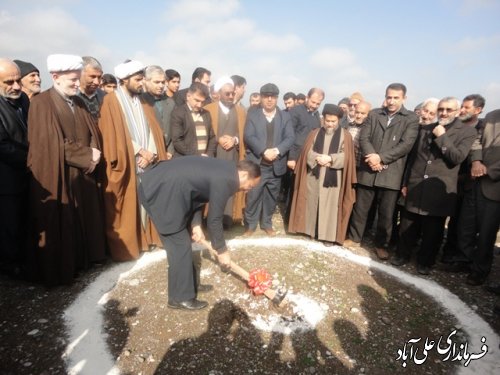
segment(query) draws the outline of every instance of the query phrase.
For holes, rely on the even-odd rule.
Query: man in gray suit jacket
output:
[[[261,97],[261,107],[250,109],[247,116],[244,132],[244,138],[246,149],[246,159],[261,165],[262,177],[260,184],[253,190],[247,194],[247,200],[244,215],[244,221],[246,228],[245,236],[251,236],[255,231],[260,220],[260,227],[269,235],[273,237],[276,233],[272,226],[272,219],[281,185],[281,178],[287,171],[287,154],[294,142],[294,131],[289,113],[281,111],[277,106],[279,91],[278,87],[271,82],[261,87],[260,91]]]
[[[369,210],[376,198],[378,204],[378,219],[375,240],[375,248],[377,255],[380,259],[389,259],[388,246],[392,231],[392,219],[401,184],[407,156],[411,150],[417,137],[419,127],[418,118],[414,113],[404,108],[403,104],[406,97],[406,86],[400,83],[391,83],[386,90],[385,100],[386,106],[371,111],[360,133],[359,141],[362,158],[357,173],[358,184],[356,194],[356,203],[354,207],[348,232],[350,242],[346,241],[348,246],[353,243],[360,243],[364,232]]]
[[[248,191],[260,182],[260,168],[254,163],[247,161],[240,161],[237,166],[231,161],[195,156],[187,156],[162,162],[148,169],[142,174],[139,189],[139,197],[156,227],[167,252],[168,266],[168,307],[177,309],[195,310],[207,307],[207,302],[196,299],[197,294],[192,253],[192,240],[198,242],[205,238],[201,228],[202,212],[205,203],[209,203],[207,226],[213,248],[218,252],[220,264],[227,267],[230,263],[230,255],[225,243],[222,220],[227,200],[238,191]]]
[[[154,65],[149,65],[144,71],[144,91],[141,95],[144,100],[154,108],[156,117],[160,126],[163,130],[165,145],[167,153],[167,160],[172,158],[174,150],[171,137],[170,122],[171,114],[175,106],[175,102],[173,98],[168,97],[165,93],[166,77],[165,71],[160,66]]]

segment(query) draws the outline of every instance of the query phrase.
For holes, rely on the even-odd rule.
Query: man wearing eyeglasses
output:
[[[217,142],[215,157],[218,159],[234,161],[235,165],[239,160],[243,160],[245,155],[243,140],[243,133],[246,116],[246,112],[243,106],[235,104],[235,85],[232,78],[228,76],[224,76],[215,81],[214,90],[219,94],[219,100],[208,104],[205,108],[210,114],[212,121],[212,126]],[[241,221],[243,217],[244,193],[238,193],[229,199],[226,205],[224,213],[223,224],[225,228],[231,227],[234,221]]]
[[[458,118],[460,103],[456,98],[447,97],[439,101],[438,108],[438,122],[420,125],[417,140],[409,156],[408,163],[403,182],[402,194],[405,199],[405,208],[402,214],[399,233],[399,240],[396,257],[391,260],[392,265],[401,266],[410,260],[412,248],[416,245],[420,234],[422,241],[417,256],[417,272],[423,275],[428,275],[438,253],[443,236],[446,217],[454,215],[457,198],[457,182],[460,165],[466,158],[477,135],[476,130],[463,124]]]

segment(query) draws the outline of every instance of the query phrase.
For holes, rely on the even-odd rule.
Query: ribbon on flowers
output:
[[[260,268],[261,269],[254,269],[249,272],[248,285],[252,290],[255,295],[259,295],[264,294],[265,291],[271,287],[272,283],[272,278],[270,274],[264,269]]]

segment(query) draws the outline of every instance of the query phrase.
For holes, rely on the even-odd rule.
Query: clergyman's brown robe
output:
[[[313,193],[310,189],[329,189],[322,186],[322,178],[318,179],[317,184],[311,184],[311,174],[310,169],[307,164],[307,160],[309,152],[312,148],[317,135],[320,129],[316,129],[311,131],[304,144],[303,149],[296,165],[295,171],[296,175],[288,231],[291,233],[304,233],[314,238],[315,232],[311,228],[317,225],[323,226],[325,238],[319,238],[320,240],[333,241],[343,245],[346,236],[347,228],[350,216],[355,199],[355,192],[354,185],[356,182],[356,174],[354,150],[350,134],[345,130],[341,128],[343,143],[344,161],[338,188],[338,198],[332,199],[329,196],[327,200],[335,203],[335,207],[320,207],[318,201],[312,202],[313,199],[317,201],[322,193],[318,191]],[[334,232],[329,234],[326,228],[330,223],[326,222],[316,223],[318,216],[316,212],[311,214],[311,206],[321,210],[330,210],[336,217],[336,225],[332,225],[331,230]],[[310,226],[313,219],[315,225]],[[324,178],[324,173],[319,175]],[[342,149],[342,141],[339,148]],[[325,149],[328,150],[328,144]],[[328,193],[323,192],[324,195]]]
[[[79,97],[74,97],[73,111],[63,97],[54,87],[32,98],[28,118],[29,128],[28,137],[29,143],[28,166],[32,174],[30,184],[30,206],[32,242],[29,256],[34,263],[39,278],[47,285],[67,284],[71,282],[79,270],[86,268],[90,263],[104,261],[106,248],[103,221],[102,191],[99,181],[99,164],[91,174],[84,173],[91,165],[93,147],[102,150],[99,133],[94,120]]]
[[[146,228],[142,226],[137,189],[136,160],[130,135],[123,111],[115,93],[105,95],[98,124],[102,135],[103,143],[103,155],[106,167],[105,190],[104,201],[105,207],[106,234],[112,258],[117,261],[125,261],[135,259],[139,256],[141,251],[148,250],[148,246],[161,243],[151,220],[147,219]],[[142,107],[156,146],[159,160],[166,160],[166,154],[163,133],[157,121],[154,109],[141,99]]]
[[[236,111],[238,129],[237,130],[237,136],[239,141],[238,148],[238,160],[243,160],[245,157],[245,149],[243,140],[246,115],[245,109],[239,105],[235,105],[234,107]],[[234,196],[232,202],[232,217],[234,221],[241,221],[243,218],[243,212],[245,205],[245,192],[237,192]],[[212,119],[212,128],[218,140],[219,134],[219,115],[220,109],[219,102],[217,101],[209,104],[204,107],[210,114]],[[219,145],[217,148],[216,158],[217,158],[221,148]]]

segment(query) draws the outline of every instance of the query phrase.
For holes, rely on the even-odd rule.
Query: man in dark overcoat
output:
[[[25,205],[27,198],[28,175],[26,164],[28,150],[27,129],[27,118],[29,106],[29,98],[22,90],[20,69],[13,61],[1,58],[0,63],[0,208],[0,262],[2,266],[2,271],[12,275],[17,275],[20,271],[20,265],[23,255],[22,244],[24,237],[23,225],[25,228]]]
[[[438,105],[438,122],[434,123],[421,125],[415,146],[410,154],[403,184],[402,192],[405,199],[405,208],[403,212],[400,225],[399,240],[396,257],[390,262],[394,265],[399,266],[409,261],[412,249],[421,236],[422,241],[417,257],[417,271],[421,274],[429,274],[440,247],[444,232],[446,217],[454,215],[457,198],[457,182],[460,165],[466,158],[476,137],[477,133],[475,129],[464,124],[457,118],[460,104],[456,98],[448,97],[441,100]]]
[[[392,219],[401,185],[402,178],[408,154],[412,148],[418,133],[418,117],[412,112],[407,110],[403,105],[406,98],[406,86],[400,83],[393,83],[386,88],[385,102],[386,106],[371,111],[361,131],[359,141],[362,158],[357,173],[357,182],[356,203],[353,210],[348,235],[350,241],[346,241],[344,245],[348,246],[354,243],[360,243],[365,229],[369,210],[376,198],[378,203],[378,219],[375,240],[375,248],[377,256],[381,259],[389,259],[388,247],[391,236],[393,223]]]
[[[487,113],[483,123],[485,125],[480,129],[481,137],[481,148],[471,152],[473,187],[465,193],[458,225],[458,238],[459,250],[471,261],[469,274],[466,283],[474,286],[483,284],[490,273],[493,262],[493,252],[500,223],[500,109]]]

